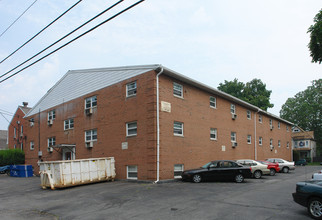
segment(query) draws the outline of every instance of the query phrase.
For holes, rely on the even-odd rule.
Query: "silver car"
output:
[[[240,159],[236,161],[236,162],[243,165],[249,166],[251,167],[251,171],[253,175],[253,177],[257,179],[261,178],[262,175],[265,175],[270,174],[270,170],[267,167],[267,165],[262,164],[254,160],[248,159]]]
[[[295,166],[294,162],[290,162],[286,160],[279,158],[270,158],[265,160],[273,163],[278,163],[280,168],[280,172],[287,173],[290,171],[288,170],[295,170]]]

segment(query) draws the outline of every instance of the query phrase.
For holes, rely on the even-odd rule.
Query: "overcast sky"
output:
[[[266,85],[267,89],[272,90],[271,101],[275,106],[267,111],[277,115],[287,99],[304,90],[310,85],[312,80],[321,78],[322,65],[312,63],[307,46],[309,39],[308,28],[313,22],[314,17],[322,7],[322,0],[273,0],[269,1],[241,0],[147,0],[125,13],[24,71],[0,84],[0,111],[14,113],[23,100],[29,102],[30,107],[34,106],[39,100],[68,70],[90,68],[153,64],[161,64],[168,68],[215,88],[222,82],[236,78],[245,83],[255,78],[261,79]],[[7,72],[117,1],[91,0],[83,0],[75,8],[26,46],[0,65],[0,75]],[[76,2],[76,0],[38,0],[14,25],[0,37],[0,61],[7,56]],[[0,34],[35,0],[0,0]],[[79,31],[71,37],[44,53],[44,55],[135,2],[131,0],[126,0],[116,8]],[[0,130],[6,130],[9,124],[0,113]],[[11,115],[3,115],[10,121]]]

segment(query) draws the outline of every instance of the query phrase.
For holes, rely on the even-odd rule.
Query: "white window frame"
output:
[[[33,141],[31,141],[30,144],[30,150],[34,150],[34,146],[35,146]]]
[[[286,131],[289,132],[289,128],[287,124],[286,127]]]
[[[173,95],[176,97],[183,98],[183,86],[180,84],[173,82]],[[175,93],[179,93],[181,95],[179,95]],[[178,87],[180,88],[175,88]]]
[[[231,141],[232,143],[236,143],[237,141],[237,136],[236,132],[231,132]]]
[[[270,142],[270,146],[273,146],[273,139],[271,137]]]
[[[230,110],[231,114],[236,114],[236,106],[233,104],[230,105]]]
[[[279,149],[281,146],[281,142],[282,141],[278,140],[278,145]]]
[[[23,152],[23,141],[20,145],[20,148]]]
[[[280,129],[280,122],[278,122],[278,129]]]
[[[184,164],[175,164],[174,167],[174,178],[176,179],[181,178],[181,174],[184,170]],[[177,174],[180,172],[180,175]]]
[[[49,139],[48,137],[47,146],[50,147],[55,146],[56,145],[56,141],[55,137],[50,137]]]
[[[136,165],[128,165],[126,166],[127,168],[127,179],[137,180],[138,178],[138,166]],[[128,174],[132,173],[135,174],[136,172],[136,177],[133,177]],[[132,169],[134,170],[131,170]]]
[[[269,125],[272,126],[273,124],[273,120],[271,119],[269,119]]]
[[[91,97],[85,98],[85,110],[88,109],[92,108],[97,107],[97,96],[93,96]]]
[[[85,142],[90,142],[97,141],[97,129],[92,129],[90,130],[86,130],[85,133]]]
[[[64,130],[67,130],[74,129],[74,119],[72,118],[68,119],[67,118],[64,122]]]
[[[137,82],[135,81],[133,82],[129,82],[131,83],[126,84],[126,97],[131,97],[136,96],[137,92]]]
[[[55,115],[55,109],[48,112],[48,122],[49,120],[53,120],[57,117],[55,117],[56,113]]]
[[[287,142],[287,148],[289,148],[289,142]]]
[[[217,140],[217,129],[215,128],[210,128],[210,140]],[[215,137],[212,137],[213,134]]]
[[[126,136],[129,137],[133,136],[137,136],[137,123],[135,120],[134,122],[130,122],[126,123]],[[135,131],[135,133],[133,133],[131,132]]]
[[[250,120],[251,120],[251,111],[249,110],[247,110],[247,119]]]
[[[251,135],[247,135],[247,144],[251,144]]]
[[[16,127],[14,127],[14,138],[18,137],[17,136],[16,133],[17,135]]]
[[[184,123],[176,121],[175,121],[173,125],[173,132],[174,136],[184,136]],[[179,126],[181,127],[178,127]]]
[[[259,145],[262,146],[263,144],[263,138],[261,137],[259,137]]]
[[[259,123],[262,123],[263,122],[262,115],[259,115]]]
[[[216,97],[212,96],[210,96],[209,100],[210,104],[211,109],[212,108],[216,108]]]

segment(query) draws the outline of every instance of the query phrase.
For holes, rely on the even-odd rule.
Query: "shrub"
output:
[[[0,166],[10,165],[19,164],[24,164],[25,162],[25,155],[23,151],[19,149],[10,149],[8,150],[1,150],[0,153]]]

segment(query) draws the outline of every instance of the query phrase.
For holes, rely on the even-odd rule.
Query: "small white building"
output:
[[[317,156],[316,155],[316,143],[314,139],[314,132],[312,131],[304,131],[301,129],[297,127],[293,129],[292,138],[292,147],[293,151],[295,151],[299,152],[299,159],[311,158],[311,161],[313,161],[313,157]]]

